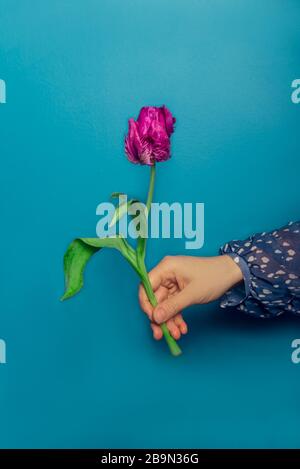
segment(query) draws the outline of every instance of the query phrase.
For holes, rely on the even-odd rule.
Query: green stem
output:
[[[141,242],[140,248],[142,249],[137,248],[137,260],[138,268],[140,272],[140,276],[145,289],[147,295],[152,306],[154,307],[158,304],[150,282],[146,267],[144,262],[146,249],[146,238],[138,240]],[[165,339],[173,356],[177,356],[181,354],[181,350],[176,341],[171,335],[165,323],[160,326],[163,333]],[[150,180],[148,193],[146,205],[147,209],[147,216],[149,216],[153,196],[155,180],[155,171],[156,173],[155,163],[151,167]]]
[[[170,351],[173,356],[179,356],[182,352],[176,341],[171,335],[165,323],[160,326],[163,333],[165,339],[169,347]],[[145,269],[142,276],[142,282],[144,286],[146,293],[151,304],[154,308],[157,304],[157,300],[153,291],[149,278],[148,274]]]
[[[151,165],[150,180],[148,194],[146,205],[148,213],[148,215],[151,209],[151,205],[153,197],[154,188],[155,178],[155,173],[156,171],[155,162],[152,167]]]
[[[151,210],[151,205],[153,197],[154,188],[155,180],[155,174],[156,172],[155,163],[151,166],[150,179],[148,194],[146,204],[146,229],[148,233],[149,231],[149,225],[148,220],[149,214]],[[147,237],[141,237],[138,239],[137,248],[137,258],[139,264],[140,262],[143,268],[145,258],[146,248]]]

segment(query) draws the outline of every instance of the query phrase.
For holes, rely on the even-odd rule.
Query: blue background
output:
[[[46,0],[0,0],[0,77],[7,83],[7,104],[0,106],[1,294],[0,337],[7,341],[7,364],[0,366],[0,447],[299,447],[299,390],[300,366],[291,364],[291,340],[300,336],[299,319],[286,317],[273,321],[254,320],[234,311],[221,311],[217,304],[193,308],[185,314],[191,331],[181,342],[184,353],[178,360],[170,356],[164,343],[155,343],[137,301],[137,279],[118,253],[105,250],[91,261],[86,273],[86,285],[81,294],[67,303],[58,302],[63,290],[62,258],[67,244],[77,235],[95,236],[97,204],[107,200],[111,191],[126,191],[145,198],[149,168],[130,165],[122,152],[128,117],[136,117],[140,106],[166,104],[177,117],[176,131],[172,138],[173,159],[158,167],[156,201],[204,202],[206,209],[205,246],[199,252],[185,251],[184,240],[150,240],[147,261],[150,268],[166,254],[213,255],[223,242],[273,228],[299,218],[299,140],[300,106],[291,103],[291,82],[300,75],[300,4],[298,0],[197,0]]]

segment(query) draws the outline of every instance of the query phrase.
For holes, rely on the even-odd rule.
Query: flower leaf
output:
[[[66,285],[65,292],[61,300],[65,300],[73,296],[80,291],[83,285],[83,276],[85,267],[92,256],[94,254],[104,247],[118,249],[129,261],[130,253],[129,251],[130,247],[121,237],[117,237],[113,238],[76,238],[69,246],[64,257],[64,263],[65,283]]]
[[[139,202],[135,199],[132,199],[128,201],[127,200],[116,207],[114,214],[111,221],[110,220],[109,228],[110,228],[116,224],[127,212],[128,214],[129,207],[134,203]]]
[[[121,196],[125,196],[126,194],[122,192],[113,192],[110,197],[111,198],[119,198]]]
[[[137,251],[137,255],[138,259],[142,261],[145,259],[146,243],[146,238],[140,237],[138,239],[136,251]]]
[[[146,243],[147,239],[144,235],[138,237],[137,245],[136,249],[138,261],[139,261],[143,262],[145,258],[146,247]],[[146,233],[148,232],[148,225],[147,227],[148,221],[148,217],[147,208],[146,211],[141,212],[143,227],[145,228],[143,228]]]

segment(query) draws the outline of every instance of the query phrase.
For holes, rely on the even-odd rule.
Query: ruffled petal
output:
[[[169,137],[174,131],[174,125],[176,121],[176,119],[164,104],[161,108],[160,108],[164,116],[166,129]]]
[[[129,128],[128,134],[125,139],[125,151],[128,158],[131,162],[137,164],[140,162],[139,157],[140,154],[143,148],[143,147],[139,134],[138,127],[138,123],[133,120],[132,118],[128,120]]]
[[[149,137],[153,143],[152,142],[153,156],[156,162],[160,162],[165,161],[170,158],[170,141],[168,136],[164,127],[163,127],[157,122],[152,122],[151,128],[149,132]]]
[[[137,120],[141,137],[145,137],[148,135],[149,129],[150,128],[153,121],[157,121],[159,117],[158,116],[158,108],[147,106],[149,107],[143,107],[140,112]]]

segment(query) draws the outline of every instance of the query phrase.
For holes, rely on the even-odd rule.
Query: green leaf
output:
[[[120,251],[124,250],[123,249],[124,239],[120,236],[115,236],[117,237],[96,238],[79,238],[80,240],[89,246],[100,249],[105,247],[118,249]]]
[[[111,221],[109,225],[109,229],[110,228],[116,224],[128,211],[130,206],[134,203],[139,202],[135,199],[132,199],[130,200],[122,203],[118,206],[117,206]]]
[[[126,194],[122,192],[113,192],[110,197],[113,198],[119,198],[121,196],[125,196]]]
[[[66,286],[64,296],[60,299],[64,300],[70,298],[80,291],[83,285],[83,276],[84,270],[89,260],[92,256],[94,254],[104,247],[117,249],[129,260],[131,260],[129,251],[130,247],[123,238],[119,237],[113,238],[77,238],[71,243],[66,252],[64,258],[64,269]]]
[[[80,239],[75,239],[70,245],[67,250],[64,257],[64,263],[65,283],[66,285],[65,292],[61,300],[67,299],[79,292],[83,285],[83,272],[86,265],[92,255],[100,249],[86,244]]]
[[[145,237],[139,236],[137,242],[136,253],[137,251],[137,257],[139,261],[144,261],[145,257],[146,245],[147,238]],[[146,214],[145,211],[142,213],[143,219],[144,229],[148,229],[147,225],[148,219],[147,212]]]
[[[139,260],[144,260],[145,258],[146,238],[139,237],[137,242],[137,246],[136,250],[137,252],[137,256]]]

